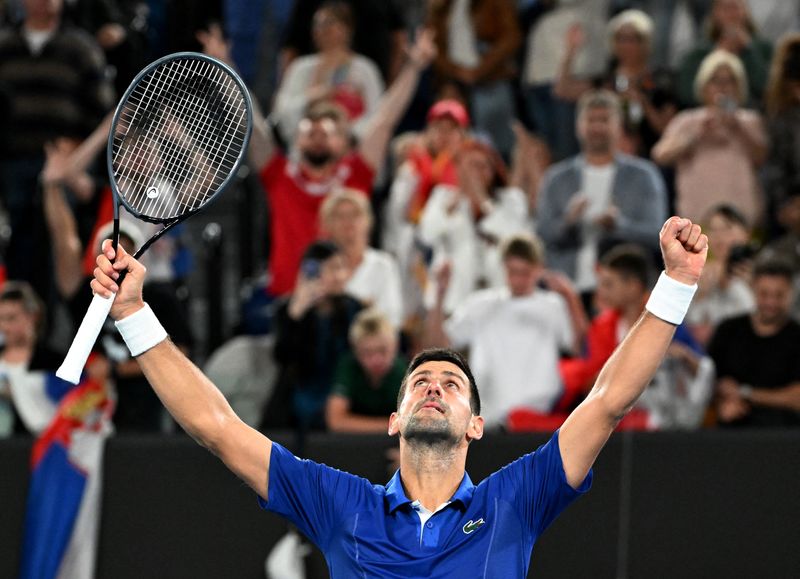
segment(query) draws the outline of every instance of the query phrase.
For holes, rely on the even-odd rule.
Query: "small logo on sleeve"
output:
[[[485,524],[483,517],[475,521],[471,520],[466,523],[463,527],[463,532],[466,534],[470,534],[477,530]]]

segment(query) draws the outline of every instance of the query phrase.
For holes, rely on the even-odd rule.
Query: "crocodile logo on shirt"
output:
[[[481,518],[475,521],[471,520],[466,523],[463,527],[463,532],[466,534],[470,534],[478,529],[483,526],[485,522],[483,518]]]

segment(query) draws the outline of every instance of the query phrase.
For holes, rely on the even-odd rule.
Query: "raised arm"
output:
[[[52,245],[56,288],[62,298],[69,299],[75,295],[84,279],[81,264],[83,248],[78,233],[77,221],[67,201],[64,186],[66,182],[69,163],[69,153],[65,151],[63,142],[45,144],[46,163],[40,176],[44,214]]]
[[[184,430],[199,443],[221,458],[228,468],[243,480],[265,500],[268,496],[268,474],[272,442],[261,433],[245,424],[233,411],[223,395],[214,385],[167,337],[141,353],[136,358],[144,374],[164,405]],[[103,254],[98,256],[92,288],[96,294],[107,296],[112,292],[119,292],[111,310],[111,317],[126,328],[120,331],[130,346],[135,335],[135,341],[146,346],[159,339],[150,336],[164,335],[160,325],[144,306],[141,290],[145,276],[145,268],[119,247],[119,258],[113,262],[115,255],[110,243],[107,239],[103,245]],[[120,290],[115,281],[120,271],[128,271]]]
[[[248,161],[256,171],[260,171],[270,159],[274,150],[274,142],[272,136],[272,130],[268,120],[261,110],[257,99],[252,97],[253,109],[253,129],[248,149]],[[230,44],[225,38],[222,28],[219,24],[210,24],[207,30],[201,30],[196,33],[196,38],[203,48],[203,53],[207,55],[220,60],[235,69],[235,64],[231,55]]]
[[[653,293],[646,310],[602,369],[594,386],[586,399],[569,417],[560,430],[559,443],[564,469],[568,483],[575,488],[581,484],[612,432],[627,412],[631,409],[650,381],[668,348],[677,324],[687,308],[692,286],[699,280],[708,250],[707,237],[690,220],[672,216],[664,225],[659,236],[667,280],[660,281]],[[657,317],[650,311],[655,311],[663,317],[672,317],[673,324]],[[664,306],[674,311],[669,315],[664,314]]]
[[[420,31],[414,44],[408,52],[408,60],[397,77],[382,97],[364,130],[364,135],[359,147],[359,152],[367,163],[378,172],[382,168],[388,144],[394,130],[407,108],[416,90],[420,74],[427,68],[435,56],[436,52],[431,29]]]

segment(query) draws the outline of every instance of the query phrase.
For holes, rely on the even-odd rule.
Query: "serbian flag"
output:
[[[93,578],[100,514],[102,458],[104,442],[112,430],[111,419],[114,405],[105,388],[91,379],[84,379],[81,383],[65,394],[58,405],[51,422],[34,444],[31,460],[32,471],[28,496],[20,579],[88,579]]]

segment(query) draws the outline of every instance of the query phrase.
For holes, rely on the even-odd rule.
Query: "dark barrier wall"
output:
[[[535,547],[530,576],[540,578],[647,579],[800,578],[800,432],[746,433],[712,431],[681,434],[619,434],[612,438],[595,467],[594,488],[556,521]],[[110,441],[105,455],[103,508],[97,577],[119,579],[149,577],[263,579],[264,561],[273,544],[284,534],[287,525],[279,518],[259,510],[254,495],[213,457],[187,438],[116,438]],[[27,479],[28,441],[0,441],[0,577],[14,577],[18,566]],[[389,476],[386,452],[393,442],[385,437],[320,436],[310,439],[304,455],[384,484]],[[476,483],[490,472],[538,446],[546,437],[496,436],[472,444],[467,468]],[[325,577],[324,564],[318,552],[309,560],[310,577]],[[290,439],[276,435],[275,439],[289,446]]]

